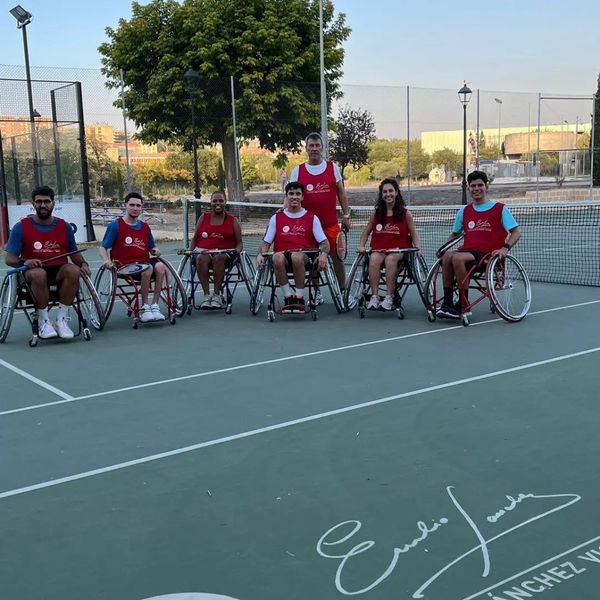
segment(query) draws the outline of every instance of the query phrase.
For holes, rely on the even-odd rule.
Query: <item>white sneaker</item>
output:
[[[224,308],[225,302],[223,297],[219,295],[213,295],[212,299],[210,304],[211,308],[220,309]]]
[[[200,309],[206,310],[207,309],[211,309],[212,307],[212,295],[206,295],[200,305]]]
[[[63,339],[72,339],[74,336],[74,332],[70,328],[68,324],[69,317],[59,317],[56,322],[56,331],[59,337]]]
[[[318,306],[322,304],[324,304],[324,299],[320,290],[317,290],[316,294],[315,295],[315,305]]]
[[[46,319],[39,322],[38,332],[40,339],[47,339],[56,338],[58,334],[55,329],[50,320]]]
[[[153,316],[153,320],[157,321],[161,321],[165,320],[165,317],[160,310],[159,304],[154,304],[150,305],[150,309]]]
[[[155,320],[154,314],[149,305],[148,304],[144,304],[141,308],[140,315],[140,321],[143,322],[150,322]]]
[[[380,300],[378,296],[372,296],[367,306],[367,310],[378,310],[380,306]]]
[[[386,311],[390,311],[394,309],[394,305],[392,296],[386,296],[380,305],[380,308]]]

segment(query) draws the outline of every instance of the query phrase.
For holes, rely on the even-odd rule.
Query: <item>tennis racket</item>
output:
[[[132,263],[118,268],[117,273],[118,276],[125,276],[125,277],[139,274],[145,271],[150,268],[150,264],[146,263]]]
[[[55,256],[42,260],[41,263],[43,265],[49,262],[64,258],[75,254],[79,254],[86,251],[86,249],[82,249],[80,250],[72,251],[56,256]],[[14,273],[23,272],[31,268],[23,264],[23,266],[12,269],[7,272],[7,276]]]
[[[462,241],[464,237],[464,233],[459,236],[450,240],[445,243],[437,250],[436,255],[439,258],[441,258],[445,252]]]
[[[335,251],[337,256],[340,261],[345,261],[348,253],[347,231],[341,230],[337,235],[336,240],[336,246]]]

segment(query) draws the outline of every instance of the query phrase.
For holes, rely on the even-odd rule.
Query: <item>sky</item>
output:
[[[504,99],[502,118],[505,125],[523,125],[537,117],[537,94],[590,94],[596,91],[600,62],[600,2],[595,0],[506,0],[463,5],[449,0],[334,0],[336,11],[345,13],[352,32],[345,44],[345,58],[343,79],[349,100],[377,113],[378,129],[385,126],[388,105],[402,112],[405,92],[372,86],[411,86],[411,106],[419,107],[419,96],[435,105],[435,93],[421,91],[417,88],[448,90],[448,102],[457,102],[456,93],[465,79],[472,89],[487,90],[483,117],[491,123],[498,120],[498,106],[493,99],[498,96]],[[23,6],[35,16],[27,31],[31,65],[39,67],[64,67],[100,69],[97,46],[106,40],[105,26],[117,27],[119,19],[131,17],[130,0],[83,1],[79,0],[23,0]],[[21,34],[9,12],[16,0],[2,1],[5,10],[0,10],[0,65],[22,65],[24,61]],[[579,106],[571,110],[548,105],[550,122],[572,122],[582,114],[589,121],[589,107]],[[457,124],[431,118],[419,128],[448,129],[461,126]],[[514,96],[511,103],[509,92],[532,93]]]
[[[600,2],[593,0],[504,0],[500,2],[481,2],[476,9],[448,0],[411,1],[399,0],[334,0],[337,12],[345,13],[352,33],[345,45],[346,53],[343,83],[357,85],[407,85],[418,87],[458,89],[465,78],[474,88],[509,91],[588,94],[594,91],[600,66]],[[117,26],[119,18],[130,18],[132,4],[127,0],[108,0],[84,2],[80,0],[23,0],[23,6],[35,16],[28,30],[31,65],[100,68],[97,46],[106,40],[105,26]],[[16,0],[2,1],[5,10],[0,10],[0,64],[24,64],[21,37],[9,12]]]

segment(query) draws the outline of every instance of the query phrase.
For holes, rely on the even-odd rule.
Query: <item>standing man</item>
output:
[[[32,204],[36,213],[23,219],[12,228],[9,240],[5,248],[6,254],[5,261],[8,266],[13,267],[27,266],[25,277],[31,289],[35,306],[38,314],[39,338],[44,339],[59,337],[66,339],[74,338],[74,334],[68,324],[69,312],[78,290],[80,274],[90,276],[89,267],[80,254],[72,254],[71,259],[74,264],[70,264],[67,257],[52,259],[69,252],[76,252],[77,248],[72,227],[65,221],[52,215],[55,206],[53,189],[47,186],[41,186],[32,190]],[[59,308],[55,325],[49,320],[49,285],[58,285]]]
[[[350,227],[350,213],[347,196],[344,186],[342,175],[337,165],[323,158],[323,145],[320,133],[313,132],[308,135],[305,141],[308,161],[294,168],[290,177],[290,182],[298,181],[305,187],[303,207],[318,217],[329,242],[333,264],[340,288],[343,294],[345,286],[345,267],[335,251],[337,235],[340,231],[340,226],[337,221],[337,201],[342,209],[342,216],[341,227],[347,232]]]
[[[444,300],[437,312],[438,316],[451,319],[460,319],[462,313],[467,307],[462,304],[468,301],[468,288],[467,273],[472,264],[477,264],[488,254],[504,257],[520,239],[520,229],[510,210],[504,204],[487,199],[488,181],[486,173],[481,171],[473,171],[467,176],[468,187],[472,202],[458,211],[452,231],[448,239],[449,242],[464,233],[463,244],[456,250],[449,250],[444,253],[442,265]],[[453,292],[455,281],[459,289],[459,298],[457,306],[453,305]]]
[[[110,223],[106,231],[99,252],[105,268],[112,268],[115,262],[119,266],[137,263],[150,263],[150,267],[142,272],[140,289],[142,304],[140,315],[140,321],[144,322],[165,320],[165,316],[161,312],[159,307],[160,293],[166,272],[164,264],[158,261],[160,253],[156,245],[149,225],[140,219],[143,208],[143,199],[140,193],[130,191],[125,198],[125,215]],[[152,303],[148,304],[150,284],[153,274],[155,281]],[[149,260],[150,255],[154,256],[154,260]]]

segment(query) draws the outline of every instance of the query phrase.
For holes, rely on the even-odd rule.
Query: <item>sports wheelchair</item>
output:
[[[312,320],[316,321],[318,317],[317,308],[317,294],[321,287],[327,287],[330,292],[334,305],[338,313],[344,312],[345,308],[344,302],[334,270],[331,256],[327,260],[327,266],[323,271],[319,271],[317,258],[320,250],[304,250],[309,260],[306,266],[305,288],[308,292],[308,302],[304,305],[292,305],[284,306],[277,292],[279,285],[276,279],[273,262],[274,252],[264,253],[266,261],[263,269],[256,271],[250,302],[250,310],[254,316],[259,312],[264,302],[265,288],[269,288],[267,307],[267,317],[270,322],[275,321],[275,315],[300,314],[311,314]],[[293,271],[288,268],[288,276],[293,277]],[[293,252],[286,252],[290,256]],[[294,284],[289,284],[295,289]]]
[[[28,342],[30,347],[36,347],[39,339],[39,327],[37,310],[35,306],[35,298],[30,285],[25,276],[26,267],[20,267],[7,271],[0,288],[0,344],[5,341],[10,330],[15,310],[23,311],[31,326],[32,336]],[[79,287],[72,307],[77,316],[78,328],[74,336],[83,335],[84,340],[88,341],[92,338],[89,325],[99,331],[104,327],[105,317],[99,297],[90,279],[81,273],[79,283]],[[58,303],[58,286],[54,284],[49,286],[50,298],[48,309],[55,307]]]
[[[416,248],[392,249],[382,253],[403,253],[403,258],[400,264],[394,295],[394,303],[396,314],[399,319],[404,319],[404,310],[402,302],[410,286],[415,286],[425,307],[427,301],[425,288],[428,271],[426,261]],[[369,266],[371,251],[363,253],[358,253],[351,267],[344,299],[346,307],[351,310],[357,305],[359,317],[364,319],[366,312],[366,306],[374,292],[371,288],[369,277]],[[376,292],[379,296],[386,294],[385,266],[382,264],[379,286]]]
[[[244,284],[250,297],[252,295],[253,285],[256,270],[252,261],[245,251],[229,250],[216,250],[214,251],[205,251],[206,254],[228,254],[231,260],[226,268],[223,289],[225,298],[224,313],[230,315],[232,311],[234,295],[239,284]],[[201,291],[201,286],[197,276],[196,266],[194,258],[197,254],[192,250],[187,249],[178,251],[178,254],[183,256],[178,267],[178,273],[184,285],[187,302],[187,314],[190,315],[193,309],[202,310],[221,310],[212,308],[208,309],[203,308],[196,298],[197,292]],[[211,269],[209,279],[210,285],[214,285],[214,277]]]
[[[142,272],[149,268],[150,263],[134,263],[122,266],[116,265],[109,268],[102,266],[96,275],[94,283],[107,321],[112,312],[116,298],[120,299],[127,311],[127,316],[132,318],[131,326],[136,330],[141,322],[140,317],[142,307],[140,278]],[[172,325],[176,323],[176,318],[184,315],[187,309],[186,291],[183,283],[172,265],[160,257],[155,260],[166,266],[166,272],[161,289],[159,302],[167,312],[167,319]],[[149,295],[154,294],[154,275],[151,280]]]
[[[460,319],[463,325],[467,327],[474,307],[486,299],[489,301],[490,312],[495,313],[508,322],[520,322],[526,315],[531,305],[531,285],[527,274],[518,260],[509,254],[504,257],[494,256],[488,252],[478,263],[474,262],[467,266],[466,285],[457,286],[454,282],[454,306],[460,309]],[[426,285],[428,318],[430,322],[436,321],[436,314],[444,299],[442,272],[443,256],[445,252],[458,246],[464,235],[445,243],[437,252],[438,259],[429,272]],[[468,289],[470,298],[465,297],[464,289]]]

